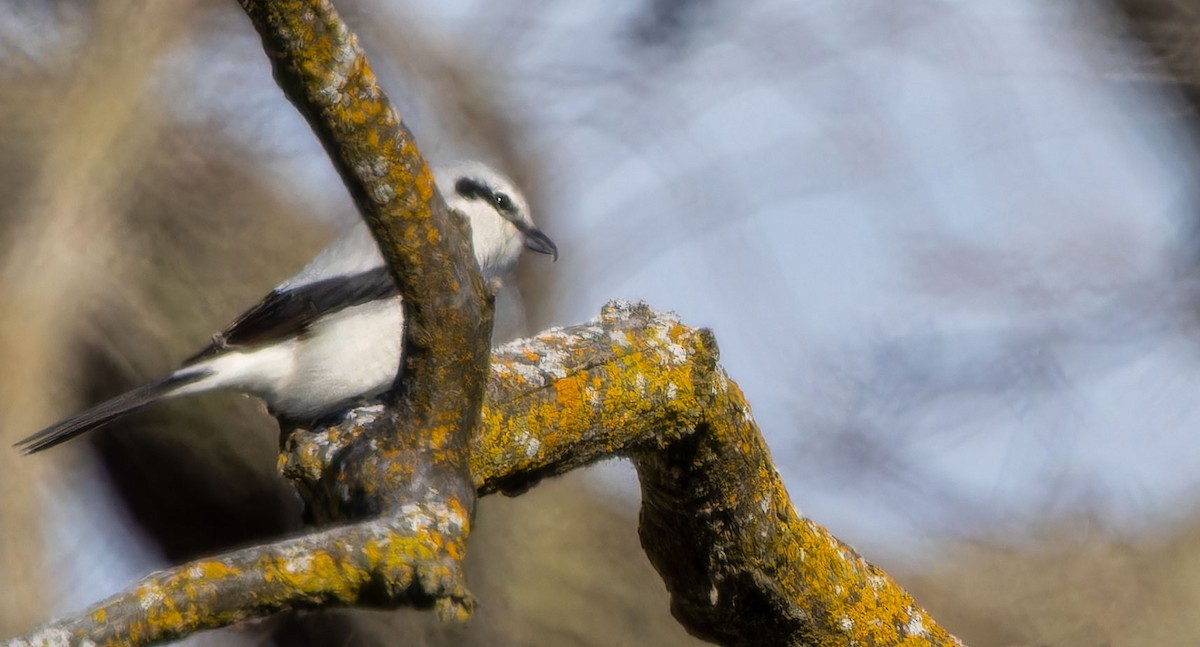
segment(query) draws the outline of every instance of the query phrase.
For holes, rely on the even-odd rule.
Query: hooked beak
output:
[[[543,254],[552,255],[554,261],[557,260],[558,253],[556,245],[551,239],[538,229],[531,227],[523,232],[525,236],[525,247],[532,251]]]

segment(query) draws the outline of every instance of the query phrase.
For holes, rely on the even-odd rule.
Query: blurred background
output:
[[[1200,329],[1197,103],[1200,98],[1200,7],[1189,0],[893,0],[533,2],[347,0],[338,3],[430,159],[483,158],[512,174],[531,196],[537,220],[562,250],[558,264],[528,257],[501,304],[500,339],[590,319],[609,298],[641,299],[716,332],[725,366],[747,393],[797,506],[899,579],[948,628],[973,646],[1200,644],[1200,437]],[[0,7],[0,446],[173,367],[315,252],[355,211],[319,146],[277,88],[250,22],[227,0],[11,0]],[[276,428],[256,401],[220,394],[158,408],[83,440],[31,458],[0,450],[0,638],[118,591],[150,569],[299,530],[297,498],[275,474]],[[636,544],[637,492],[632,469],[616,461],[547,483],[518,498],[481,501],[468,575],[481,608],[467,627],[441,627],[427,613],[346,611],[302,614],[201,635],[189,644],[306,645],[696,645],[670,617],[666,593]]]

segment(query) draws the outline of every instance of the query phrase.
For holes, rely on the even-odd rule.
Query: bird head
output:
[[[531,218],[528,202],[507,177],[488,166],[478,162],[460,162],[435,169],[439,189],[449,206],[465,216],[471,227],[475,256],[485,276],[499,276],[512,267],[524,248],[557,258],[557,246],[535,226]]]

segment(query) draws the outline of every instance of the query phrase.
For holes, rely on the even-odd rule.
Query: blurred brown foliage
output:
[[[1047,523],[1039,530],[1019,529],[1011,534],[979,540],[948,543],[936,562],[907,576],[897,574],[934,617],[975,647],[1061,647],[1180,645],[1200,643],[1200,618],[1194,611],[1200,600],[1195,574],[1200,567],[1200,528],[1195,525],[1161,535],[1150,532],[1131,536],[1081,515]]]

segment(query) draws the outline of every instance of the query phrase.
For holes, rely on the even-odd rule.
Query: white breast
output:
[[[292,372],[284,382],[276,386],[273,393],[263,395],[273,410],[288,417],[305,418],[326,413],[357,397],[378,395],[391,386],[398,372],[402,346],[403,313],[399,297],[367,303],[338,311],[309,330],[297,340]]]

